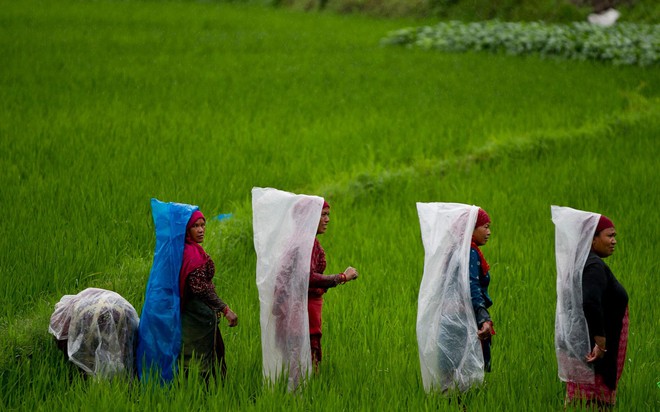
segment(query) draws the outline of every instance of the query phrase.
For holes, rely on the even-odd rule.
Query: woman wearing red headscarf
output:
[[[616,232],[613,222],[608,218],[601,215],[593,239],[591,248],[582,275],[582,286],[583,308],[588,328],[591,351],[586,357],[586,361],[594,365],[595,379],[594,384],[581,384],[567,381],[567,400],[572,401],[576,399],[584,400],[591,406],[595,406],[600,409],[606,409],[615,404],[617,384],[624,366],[628,334],[628,296],[626,290],[618,281],[603,260],[613,254],[616,243]]]
[[[490,219],[488,214],[481,208],[478,211],[477,219],[473,233],[470,252],[470,264],[469,268],[470,282],[470,294],[478,328],[478,337],[481,343],[484,360],[484,369],[487,373],[491,371],[491,354],[490,350],[491,342],[491,336],[495,334],[488,309],[493,303],[488,293],[488,288],[490,281],[489,266],[479,247],[485,245],[490,236]]]
[[[221,369],[222,378],[226,373],[226,365],[224,355],[224,343],[218,327],[218,319],[223,316],[227,318],[230,327],[237,326],[238,316],[218,297],[212,280],[215,274],[215,266],[213,261],[201,246],[205,235],[205,219],[202,213],[198,210],[192,214],[187,224],[183,260],[179,279],[180,283],[182,338],[181,356],[184,360],[184,368],[188,369],[191,359],[195,358],[200,364],[200,371],[207,380],[211,375],[215,376],[215,366],[217,361]]]
[[[314,370],[318,372],[319,365],[322,359],[321,339],[322,335],[321,325],[322,321],[321,317],[323,301],[323,295],[328,289],[355,279],[359,276],[355,268],[350,266],[342,273],[334,275],[324,275],[326,264],[325,253],[317,238],[315,238],[312,252],[308,298],[308,306],[310,333],[310,338],[311,352]],[[324,201],[321,215],[317,231],[317,235],[325,233],[330,219],[330,207],[328,203]]]

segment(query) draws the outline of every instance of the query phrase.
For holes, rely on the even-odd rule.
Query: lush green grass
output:
[[[561,407],[562,387],[557,378],[553,347],[554,285],[553,230],[548,206],[555,203],[609,214],[617,223],[622,246],[609,262],[631,294],[631,351],[619,398],[626,411],[658,408],[657,340],[651,332],[659,313],[654,304],[659,288],[650,280],[658,265],[651,254],[657,183],[660,77],[657,69],[617,68],[586,62],[563,62],[498,56],[454,55],[381,48],[377,43],[384,34],[409,22],[292,13],[205,3],[0,1],[0,185],[0,200],[5,216],[1,241],[0,386],[3,406],[13,409],[177,410],[193,405],[193,409],[436,409],[457,404],[422,391],[414,329],[417,292],[422,273],[423,254],[415,208],[415,201],[455,201],[482,205],[494,218],[494,236],[484,251],[493,266],[493,314],[498,334],[486,390],[472,391],[466,400],[470,410],[556,410]],[[154,247],[149,198],[198,204],[207,215],[233,211],[235,217],[227,223],[210,222],[206,247],[218,264],[217,288],[242,319],[238,329],[224,329],[230,374],[227,385],[205,391],[193,377],[168,390],[121,383],[98,383],[82,380],[55,350],[45,329],[53,306],[60,296],[92,286],[114,289],[140,310]],[[354,264],[362,275],[358,281],[328,293],[326,302],[323,373],[298,397],[262,389],[258,312],[248,196],[253,185],[328,196],[333,205],[333,223],[323,240],[332,272]]]

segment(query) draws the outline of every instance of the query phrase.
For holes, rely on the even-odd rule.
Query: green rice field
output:
[[[617,411],[660,411],[659,266],[655,240],[660,194],[660,70],[656,67],[620,67],[594,62],[471,53],[451,54],[379,46],[379,40],[390,31],[420,22],[296,12],[210,1],[0,1],[0,203],[3,216],[0,245],[0,410],[6,411],[367,410],[563,411],[564,388],[557,375],[554,347],[555,282],[554,232],[549,205],[562,205],[609,215],[617,225],[619,245],[607,262],[630,295],[630,331],[628,358],[619,386]],[[178,378],[171,387],[120,380],[102,382],[83,378],[56,348],[47,330],[54,303],[89,286],[115,290],[140,311],[156,244],[149,199],[197,204],[208,217],[232,212],[231,220],[209,220],[205,248],[215,260],[217,291],[239,316],[238,328],[223,327],[229,373],[226,382],[206,385],[195,375]],[[320,240],[327,252],[329,274],[354,265],[362,276],[356,281],[329,292],[325,298],[322,371],[298,394],[262,386],[259,312],[251,221],[250,191],[254,185],[323,196],[332,204],[332,222]],[[494,325],[493,368],[484,386],[470,391],[461,400],[423,391],[415,331],[417,300],[424,256],[415,202],[475,203],[490,212],[493,235],[483,251],[491,266]]]

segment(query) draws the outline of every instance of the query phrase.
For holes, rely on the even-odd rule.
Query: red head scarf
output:
[[[480,261],[482,270],[482,275],[485,276],[488,272],[490,268],[485,258],[478,245],[473,241],[471,243],[471,247],[476,250],[479,256]],[[489,216],[483,209],[479,208],[475,228],[485,225],[491,221]]]
[[[491,221],[489,216],[483,209],[479,208],[478,213],[477,219],[476,221],[475,228],[481,226],[482,226]]]
[[[328,208],[330,208],[330,206],[327,202],[327,201],[324,200],[323,207],[322,207],[323,209]]]
[[[601,232],[601,231],[609,228],[613,228],[614,226],[613,222],[607,217],[603,215],[601,215],[598,224],[596,228],[595,234],[597,234]]]
[[[191,216],[186,227],[186,235],[183,255],[183,259],[179,277],[180,297],[183,299],[186,278],[192,272],[196,269],[204,265],[208,261],[209,257],[204,250],[203,247],[192,239],[189,234],[189,230],[197,220],[202,219],[206,220],[201,211],[197,210]]]

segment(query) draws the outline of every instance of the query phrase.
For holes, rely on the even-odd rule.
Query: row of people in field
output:
[[[206,377],[226,374],[225,349],[218,320],[225,317],[230,327],[238,325],[238,317],[215,291],[215,263],[202,247],[206,231],[206,218],[195,206],[163,202],[151,200],[156,232],[156,250],[140,322],[133,307],[114,292],[92,289],[61,299],[51,319],[50,330],[73,362],[91,375],[109,376],[133,369],[134,361],[142,379],[153,373],[166,382],[173,378],[180,364],[187,370],[192,363]],[[257,259],[256,278],[260,300],[260,319],[264,376],[272,383],[285,376],[290,390],[295,391],[307,377],[318,370],[322,357],[322,296],[330,289],[359,278],[357,270],[350,266],[342,273],[327,276],[325,253],[316,236],[326,232],[330,218],[330,205],[321,197],[292,194],[273,189],[254,188],[253,193],[253,232]],[[427,391],[465,390],[483,381],[484,373],[491,371],[491,343],[495,330],[489,310],[493,303],[489,294],[490,268],[480,248],[488,242],[491,232],[489,215],[479,207],[450,203],[418,203],[418,210],[426,259],[418,300],[417,333],[423,384]],[[614,253],[616,229],[606,216],[553,206],[552,213],[556,227],[557,287],[556,347],[560,378],[567,382],[567,400],[582,399],[602,405],[614,404],[617,383],[623,367],[627,340],[627,294],[602,259]]]

